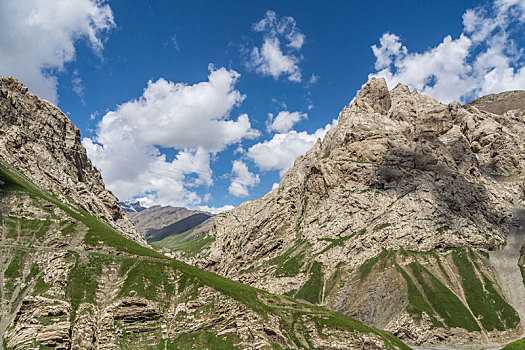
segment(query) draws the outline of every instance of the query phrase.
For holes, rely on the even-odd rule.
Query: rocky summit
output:
[[[66,116],[49,103],[29,94],[26,88],[12,78],[0,78],[0,85],[0,200],[0,349],[286,349],[410,349],[405,344],[390,333],[368,326],[346,315],[286,296],[277,295],[236,282],[167,257],[145,246],[143,238],[138,236],[123,213],[116,198],[104,187],[100,174],[92,165],[79,141],[79,133]]]
[[[504,344],[509,340],[519,338],[523,332],[525,290],[520,270],[525,259],[520,251],[525,241],[525,112],[523,108],[523,92],[497,95],[465,105],[454,102],[447,105],[400,84],[389,91],[384,80],[371,78],[362,88],[353,102],[340,113],[338,123],[286,172],[278,187],[260,199],[247,202],[232,210],[218,215],[209,234],[216,241],[187,261],[229,278],[275,293],[287,295],[340,312],[377,327],[388,330],[409,343],[421,346],[462,346],[476,349]],[[491,101],[497,101],[497,110],[490,109]]]

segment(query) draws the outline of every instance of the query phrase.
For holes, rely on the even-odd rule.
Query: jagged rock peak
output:
[[[387,84],[385,78],[379,78],[371,77],[368,81],[361,89],[358,94],[354,103],[362,103],[366,104],[372,108],[376,113],[385,114],[388,112],[391,106],[391,99]]]
[[[23,84],[13,77],[0,77],[0,157],[30,178],[37,185],[52,192],[63,202],[68,202],[77,205],[106,222],[129,237],[142,244],[146,244],[144,238],[137,233],[132,223],[122,210],[118,200],[105,186],[100,173],[92,164],[81,142],[80,131],[61,110],[49,102],[31,94]]]
[[[448,249],[473,249],[474,259],[486,262],[482,254],[500,248],[520,212],[525,218],[525,111],[513,110],[499,116],[454,102],[447,105],[400,84],[389,92],[384,79],[372,78],[366,83],[350,106],[344,108],[335,127],[304,156],[299,157],[283,177],[278,188],[259,199],[250,201],[217,216],[210,234],[216,239],[207,250],[203,250],[192,262],[227,277],[281,294],[296,296],[354,316],[375,326],[387,328],[397,334],[408,332],[407,337],[417,344],[456,337],[444,327],[437,327],[429,321],[413,317],[405,272],[417,257],[449,291],[463,290],[462,282],[439,271],[439,261],[455,264]],[[436,262],[428,264],[425,260],[428,253],[435,254]],[[495,272],[487,268],[491,283],[496,284]],[[515,322],[508,332],[519,332]],[[365,277],[364,271],[373,271],[373,277]],[[373,262],[384,258],[384,265]],[[458,299],[467,309],[468,303]],[[313,284],[319,287],[311,293]]]

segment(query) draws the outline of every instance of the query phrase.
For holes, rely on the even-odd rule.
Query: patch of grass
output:
[[[128,271],[128,275],[120,292],[119,291],[119,296],[129,296],[131,291],[135,291],[137,296],[145,298],[149,300],[159,300],[159,292],[173,294],[175,291],[175,285],[168,283],[166,276],[174,270],[167,261],[159,261],[138,259],[131,269]]]
[[[525,348],[525,339],[523,339],[521,340],[515,341],[505,346],[502,350],[524,350]]]
[[[332,274],[328,279],[325,286],[325,298],[333,292],[338,290],[338,286],[340,282],[343,277],[342,266],[345,263],[341,262],[336,266],[335,270]]]
[[[29,283],[40,271],[39,267],[34,262],[30,270],[30,273],[26,276],[25,280],[25,283]]]
[[[446,231],[448,231],[452,229],[448,226],[446,225],[441,227],[440,227],[436,229],[437,232],[441,234],[442,234]]]
[[[354,233],[349,235],[340,237],[336,239],[328,238],[321,238],[317,240],[322,241],[327,241],[331,243],[320,252],[316,255],[320,255],[333,248],[337,246],[343,246],[345,241],[348,240],[356,235],[356,233]]]
[[[227,350],[232,349],[239,349],[236,345],[241,341],[235,334],[224,338],[218,337],[215,333],[204,330],[200,330],[193,333],[188,333],[182,334],[173,340],[164,340],[165,344],[161,344],[159,349],[178,350],[207,349]]]
[[[381,253],[374,257],[368,259],[360,266],[358,270],[360,274],[360,280],[364,280],[371,272],[374,266],[380,261],[383,268],[384,268],[392,256],[396,254],[394,253],[396,252],[383,249]]]
[[[41,295],[42,295],[48,290],[52,287],[52,285],[45,282],[42,276],[40,276],[37,280],[37,281],[34,288],[33,289],[32,294],[36,296]]]
[[[72,233],[75,232],[76,223],[70,223],[63,227],[60,232],[63,236],[67,236],[67,235]]]
[[[9,239],[13,238],[16,239],[18,236],[17,222],[9,221],[6,222],[7,230],[5,237],[8,239]],[[16,217],[15,220],[17,220]]]
[[[40,241],[42,241],[44,238],[47,231],[48,231],[51,224],[51,222],[47,220],[43,221],[41,221],[41,224],[37,231],[35,233],[35,237]]]
[[[376,232],[392,225],[389,223],[384,223],[376,225],[373,229],[374,232]]]
[[[407,287],[409,305],[406,310],[414,317],[417,319],[422,319],[422,313],[425,312],[429,316],[434,327],[445,327],[435,316],[434,310],[432,308],[418,289],[415,283],[407,272],[401,267],[396,263],[396,268],[406,281]]]
[[[431,306],[441,318],[447,327],[458,327],[467,329],[469,331],[480,331],[480,328],[468,310],[456,295],[423,266],[417,262],[413,262],[408,265],[410,268],[419,285],[421,286],[426,298]]]
[[[321,294],[324,286],[322,270],[322,263],[314,261],[309,271],[310,277],[308,280],[297,293],[294,297],[305,300],[310,302],[316,304],[321,302],[322,295]]]
[[[13,257],[13,258],[4,273],[4,278],[10,279],[14,279],[20,277],[21,275],[21,270],[23,258],[25,254],[25,252],[21,250],[17,250]]]
[[[508,304],[494,287],[493,284],[485,274],[478,269],[477,274],[475,265],[469,258],[469,252],[465,249],[455,249],[452,254],[453,260],[458,269],[467,302],[472,312],[480,321],[484,328],[490,331],[496,329],[502,331],[507,329],[514,328],[519,324],[519,317],[515,310]],[[481,278],[478,277],[478,273]]]
[[[183,251],[186,255],[191,256],[193,256],[197,254],[207,247],[211,246],[211,245],[215,240],[215,236],[206,234],[207,235],[203,235],[196,239],[191,241],[177,249]]]
[[[307,241],[301,240],[296,240],[293,246],[285,251],[284,253],[272,259],[268,263],[271,265],[276,265],[275,273],[276,277],[292,277],[297,275],[301,270],[304,264],[304,261],[309,251],[310,245]]]
[[[69,273],[66,294],[71,302],[71,321],[75,320],[76,312],[80,304],[84,302],[94,303],[96,290],[98,289],[98,281],[102,272],[102,261],[97,261],[98,257],[93,254],[89,254],[89,263],[83,263],[77,253],[75,253],[71,256],[75,259],[74,264]]]

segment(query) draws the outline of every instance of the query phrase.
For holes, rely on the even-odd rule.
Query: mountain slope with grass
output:
[[[373,328],[340,313],[248,286],[169,258],[131,239],[72,200],[62,200],[52,186],[46,188],[36,184],[3,154],[0,150],[0,349],[186,349],[201,348],[224,349],[294,349],[311,348],[340,349],[410,349],[390,333]]]
[[[362,88],[355,100],[341,112],[338,123],[286,172],[278,187],[265,196],[218,215],[210,234],[215,241],[187,261],[225,276],[274,293],[290,295],[343,313],[392,332],[411,344],[427,346],[453,344],[476,348],[503,344],[522,335],[523,325],[518,312],[522,309],[506,291],[506,278],[491,260],[492,252],[502,248],[512,227],[525,211],[525,110],[513,109],[516,93],[498,95],[498,103],[506,108],[500,115],[477,109],[475,105],[443,104],[401,84],[389,91],[383,79],[372,78]]]
[[[36,184],[53,192],[55,196],[64,202],[71,202],[94,215],[134,240],[146,245],[145,239],[137,233],[132,223],[122,210],[118,200],[105,186],[100,173],[92,164],[81,142],[79,130],[60,109],[30,93],[24,85],[13,77],[0,77],[0,153],[5,161],[19,169]]]

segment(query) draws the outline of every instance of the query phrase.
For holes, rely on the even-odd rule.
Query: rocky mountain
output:
[[[501,115],[511,110],[525,109],[525,91],[519,90],[514,91],[509,91],[497,94],[491,94],[477,99],[468,103],[467,106],[471,106],[475,107],[480,110],[496,114]]]
[[[487,346],[496,346],[521,335],[523,330],[525,290],[518,262],[525,262],[519,251],[525,242],[525,110],[514,110],[516,93],[497,95],[503,114],[494,114],[477,108],[484,99],[463,106],[458,103],[443,104],[401,84],[389,91],[384,80],[373,78],[363,86],[356,99],[340,113],[338,124],[304,156],[298,158],[292,168],[286,172],[278,187],[265,196],[217,216],[210,234],[214,241],[209,247],[187,261],[241,282],[279,294],[284,294],[338,311],[380,328],[389,330],[411,344],[426,346],[454,344],[478,349]]]
[[[107,221],[105,205],[112,195],[104,188],[98,172],[84,155],[75,162],[74,154],[80,154],[77,129],[53,106],[25,92],[25,88],[12,79],[2,79],[8,82],[9,88],[2,87],[2,143],[0,157],[0,349],[279,349],[283,348],[298,349],[409,349],[404,344],[388,332],[369,327],[345,315],[284,296],[280,296],[233,281],[169,258],[138,243],[130,233],[117,231],[126,216]],[[55,134],[56,142],[52,143],[30,134],[53,129],[51,125],[64,127],[68,136],[65,141]],[[37,122],[48,123],[36,129],[25,122],[31,118]],[[47,165],[39,157],[58,156]],[[93,192],[82,192],[79,188],[88,188],[103,196],[100,200]],[[34,102],[35,109],[22,114]]]
[[[63,202],[67,202],[77,206],[94,215],[134,240],[146,245],[144,238],[136,232],[131,222],[121,209],[118,199],[105,187],[99,171],[93,166],[80,142],[80,133],[78,129],[60,109],[50,103],[31,94],[25,86],[12,77],[0,77],[0,153],[5,161],[19,169],[35,184],[50,191]]]
[[[191,231],[191,235],[186,235],[188,239],[196,238],[210,229],[213,222],[214,215],[207,212],[196,210],[192,210],[182,207],[162,206],[157,205],[134,212],[130,211],[128,215],[134,224],[138,232],[144,235],[149,242],[157,242],[165,239],[171,236],[178,235]]]

